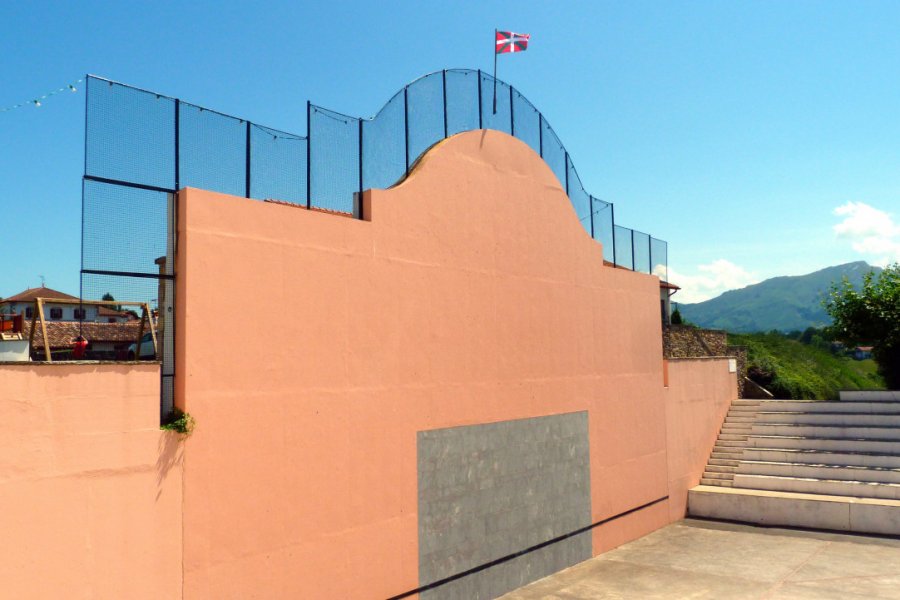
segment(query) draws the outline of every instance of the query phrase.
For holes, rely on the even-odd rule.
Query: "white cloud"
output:
[[[849,240],[854,251],[864,255],[870,263],[883,266],[890,262],[900,261],[900,225],[895,223],[891,214],[861,202],[849,202],[834,209],[833,214],[844,219],[832,227],[838,238]]]
[[[758,277],[725,259],[719,259],[708,264],[696,266],[695,274],[683,274],[669,268],[669,281],[682,288],[672,299],[677,302],[690,303],[700,302],[715,297],[728,290],[745,287],[759,281]]]

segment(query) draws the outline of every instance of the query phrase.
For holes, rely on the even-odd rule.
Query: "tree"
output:
[[[871,270],[864,277],[861,289],[857,290],[845,277],[840,284],[833,284],[829,296],[824,302],[824,306],[834,320],[830,329],[837,339],[856,345],[865,344],[873,346],[873,356],[878,366],[878,371],[884,379],[889,389],[900,389],[900,263],[895,263],[885,268],[878,278]]]
[[[670,317],[670,323],[673,325],[679,325],[683,324],[683,319],[681,314],[679,310],[676,305],[675,309],[672,313]]]
[[[112,295],[111,293],[107,292],[102,296],[102,300],[105,301],[111,301],[109,302],[115,301],[115,299]],[[115,305],[110,308],[113,308],[114,310],[121,311],[121,306],[119,305]]]

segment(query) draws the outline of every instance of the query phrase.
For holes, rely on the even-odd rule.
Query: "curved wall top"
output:
[[[656,274],[666,280],[667,244],[648,235],[615,224],[613,205],[596,198],[585,190],[569,154],[544,116],[517,89],[478,70],[452,69],[430,73],[401,88],[371,119],[355,118],[309,103],[307,136],[286,133],[173,98],[92,76],[87,77],[83,259],[83,272],[150,275],[159,273],[152,259],[166,254],[172,243],[165,204],[153,195],[193,187],[259,199],[272,198],[360,215],[354,208],[354,195],[366,188],[388,188],[403,178],[417,159],[438,141],[461,132],[480,129],[495,129],[519,138],[540,155],[557,177],[587,233],[603,244],[604,260],[633,270]],[[135,201],[145,207],[145,214],[134,216],[134,226],[111,220],[111,204],[131,215],[124,205]],[[110,248],[129,248],[128,232],[141,229],[157,241],[143,245],[139,250],[110,252]],[[493,105],[494,85],[497,90],[496,111]]]

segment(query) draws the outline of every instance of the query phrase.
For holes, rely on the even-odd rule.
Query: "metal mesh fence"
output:
[[[513,113],[513,132],[515,136],[530,146],[536,153],[540,154],[541,150],[540,133],[541,123],[542,119],[539,112],[525,97],[520,94],[517,90],[513,89],[512,111]]]
[[[616,263],[616,255],[613,234],[614,225],[613,220],[613,209],[611,204],[596,198],[591,197],[594,233],[594,238],[602,243],[604,261],[612,263]]]
[[[481,125],[479,114],[479,77],[477,71],[465,70],[448,70],[446,74],[447,88],[447,109],[448,135],[454,135],[461,132],[479,129]]]
[[[310,200],[311,206],[349,213],[354,212],[354,193],[360,192],[360,120],[316,106],[310,106],[309,131],[310,148],[309,153]]]
[[[183,102],[180,104],[179,123],[179,184],[180,188],[191,187],[235,195],[245,196],[247,192],[247,122]]]
[[[175,189],[175,99],[91,77],[87,79],[86,114],[85,174],[96,177],[135,183],[169,189]]]
[[[412,163],[438,141],[461,132],[485,128],[510,133],[539,153],[559,180],[585,230],[603,245],[604,261],[667,279],[667,243],[615,224],[613,205],[595,198],[586,191],[565,148],[543,115],[519,91],[481,71],[452,69],[424,76],[398,92],[372,119],[363,120],[309,104],[306,137],[266,127],[159,94],[90,76],[87,81],[85,159],[82,237],[82,295],[97,300],[107,293],[127,301],[149,301],[169,323],[164,327],[163,388],[164,416],[170,410],[174,359],[174,192],[188,186],[259,199],[272,198],[361,216],[353,200],[362,189],[390,187],[403,178]]]
[[[657,276],[663,281],[668,281],[667,258],[667,243],[661,240],[651,238],[650,245],[651,273]]]
[[[445,137],[444,118],[444,78],[442,73],[433,73],[414,82],[407,89],[408,140],[409,158],[411,162],[428,150],[431,146]]]
[[[545,119],[541,119],[541,156],[555,174],[564,190],[566,190],[567,152],[555,133]]]
[[[258,199],[274,199],[297,203],[306,204],[307,196],[306,166],[307,162],[307,139],[303,137],[253,124],[250,129],[250,197]]]
[[[406,121],[405,93],[402,89],[385,105],[373,119],[363,121],[363,143],[362,147],[363,163],[363,189],[390,187],[406,175],[406,147],[404,137],[396,133],[404,130]]]
[[[615,265],[634,270],[633,241],[633,230],[621,226],[615,225],[614,230],[615,258]]]
[[[510,87],[505,83],[495,79],[490,75],[482,72],[481,99],[482,121],[482,128],[496,130],[511,134],[512,121]]]
[[[644,273],[651,273],[650,247],[650,235],[637,231],[633,231],[633,253],[634,263],[633,270]]]
[[[568,194],[580,222],[590,236],[594,236],[593,215],[591,208],[591,199],[588,193],[584,189],[577,172],[566,154],[567,173],[565,182],[568,188]]]

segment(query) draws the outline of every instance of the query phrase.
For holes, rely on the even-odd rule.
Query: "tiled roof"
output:
[[[31,288],[2,300],[2,302],[25,302],[32,301],[38,297],[45,298],[51,298],[77,300],[77,297],[45,287],[39,287],[35,288]]]
[[[111,342],[115,343],[136,342],[139,333],[140,323],[137,319],[126,323],[105,323],[85,322],[81,324],[77,321],[51,321],[46,323],[48,339],[51,349],[73,348],[75,339],[78,335],[82,335],[90,342]],[[35,348],[43,349],[43,341],[39,321],[36,328],[33,344]],[[23,335],[25,339],[29,339],[31,328],[31,320],[24,322]],[[145,322],[145,333],[149,331],[148,327]]]
[[[333,215],[347,217],[353,217],[352,213],[348,212],[318,207],[307,207],[306,205],[275,199],[265,199],[264,202],[268,203],[281,205],[310,210],[314,212],[320,212]]]
[[[98,308],[98,315],[101,317],[109,317],[130,318],[134,318],[133,315],[125,311],[118,311],[113,309],[106,306],[100,305]]]

